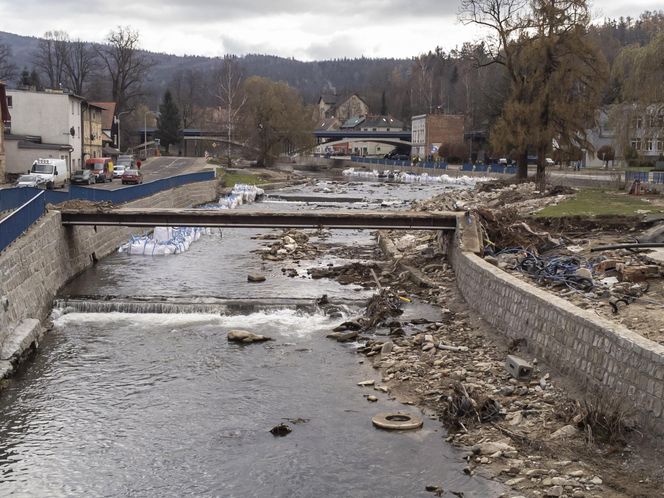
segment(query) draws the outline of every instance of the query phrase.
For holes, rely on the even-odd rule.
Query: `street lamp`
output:
[[[147,115],[149,114],[153,114],[156,118],[159,114],[150,110],[146,110],[144,114],[144,160],[148,161],[147,160],[148,156],[147,155]]]
[[[118,128],[117,148],[121,153],[121,134],[120,119],[122,115],[127,114],[133,112],[133,108],[129,110],[123,111],[121,112],[116,116]]]

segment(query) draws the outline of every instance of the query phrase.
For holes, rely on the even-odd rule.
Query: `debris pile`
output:
[[[255,237],[255,239],[264,240],[275,240],[269,246],[260,250],[262,259],[272,261],[282,261],[288,259],[293,259],[297,260],[304,259],[313,259],[321,253],[317,246],[309,243],[309,235],[303,231],[294,229],[288,229],[279,234],[268,234]]]

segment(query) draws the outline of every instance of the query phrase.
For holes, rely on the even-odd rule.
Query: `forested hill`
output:
[[[383,86],[387,78],[395,70],[405,76],[412,61],[391,59],[346,59],[305,62],[292,59],[266,55],[247,55],[240,58],[240,63],[247,76],[257,75],[280,81],[284,81],[299,90],[306,102],[314,103],[324,89],[333,89],[340,93],[348,91],[360,91],[365,88],[379,88]],[[159,99],[178,71],[192,70],[203,76],[208,76],[221,61],[217,58],[194,56],[177,56],[166,54],[145,52],[156,64],[146,79],[147,87],[155,99]],[[20,72],[23,68],[32,69],[33,54],[38,48],[39,38],[18,35],[0,31],[0,44],[5,44],[11,47],[12,56],[10,60],[15,64]]]

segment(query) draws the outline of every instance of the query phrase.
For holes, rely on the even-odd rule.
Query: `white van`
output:
[[[39,158],[34,162],[29,173],[35,175],[39,178],[41,183],[50,189],[60,187],[64,187],[68,180],[69,180],[66,160],[62,159],[43,159]]]

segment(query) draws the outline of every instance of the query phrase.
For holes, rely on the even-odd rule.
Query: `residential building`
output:
[[[456,156],[465,150],[464,139],[464,131],[465,117],[461,115],[441,114],[426,114],[412,117],[412,155],[424,160],[433,156],[440,156],[439,151],[443,151],[442,157]]]
[[[11,120],[7,103],[5,85],[0,81],[0,183],[3,183],[5,178],[6,163],[5,158],[5,142],[4,138],[5,134],[5,128],[8,128]]]
[[[356,94],[343,97],[335,95],[323,95],[319,98],[318,105],[318,118],[321,120],[333,117],[337,118],[340,122],[344,122],[354,116],[366,116],[369,112],[369,107],[361,97]]]
[[[22,148],[19,142],[31,147],[30,143],[41,146],[48,145],[50,153],[57,153],[57,157],[67,160],[69,173],[82,167],[83,160],[82,149],[82,104],[85,100],[79,96],[59,91],[7,90],[7,101],[11,116],[11,134],[15,137],[21,137],[16,140],[16,148],[8,149],[6,160],[7,164],[6,168],[7,172],[23,172],[29,168],[30,164],[25,164],[25,154],[14,155],[9,153],[20,150],[34,150]],[[26,139],[25,137],[36,137],[39,141]]]
[[[120,121],[119,116],[116,115],[116,102],[91,102],[89,104],[101,109],[102,147],[108,147],[119,148],[121,144],[119,143]]]
[[[82,106],[83,112],[83,131],[82,138],[83,142],[82,147],[83,157],[83,161],[89,158],[93,158],[104,157],[103,148],[102,114],[104,110],[101,106],[84,101]]]
[[[597,126],[586,131],[587,139],[593,146],[593,150],[584,150],[583,165],[586,167],[601,167],[606,164],[603,157],[598,157],[597,151],[606,146],[613,148],[615,157],[615,152],[618,148],[616,133],[614,129],[610,124],[607,110],[600,110],[598,114]],[[562,157],[557,160],[564,160]]]

